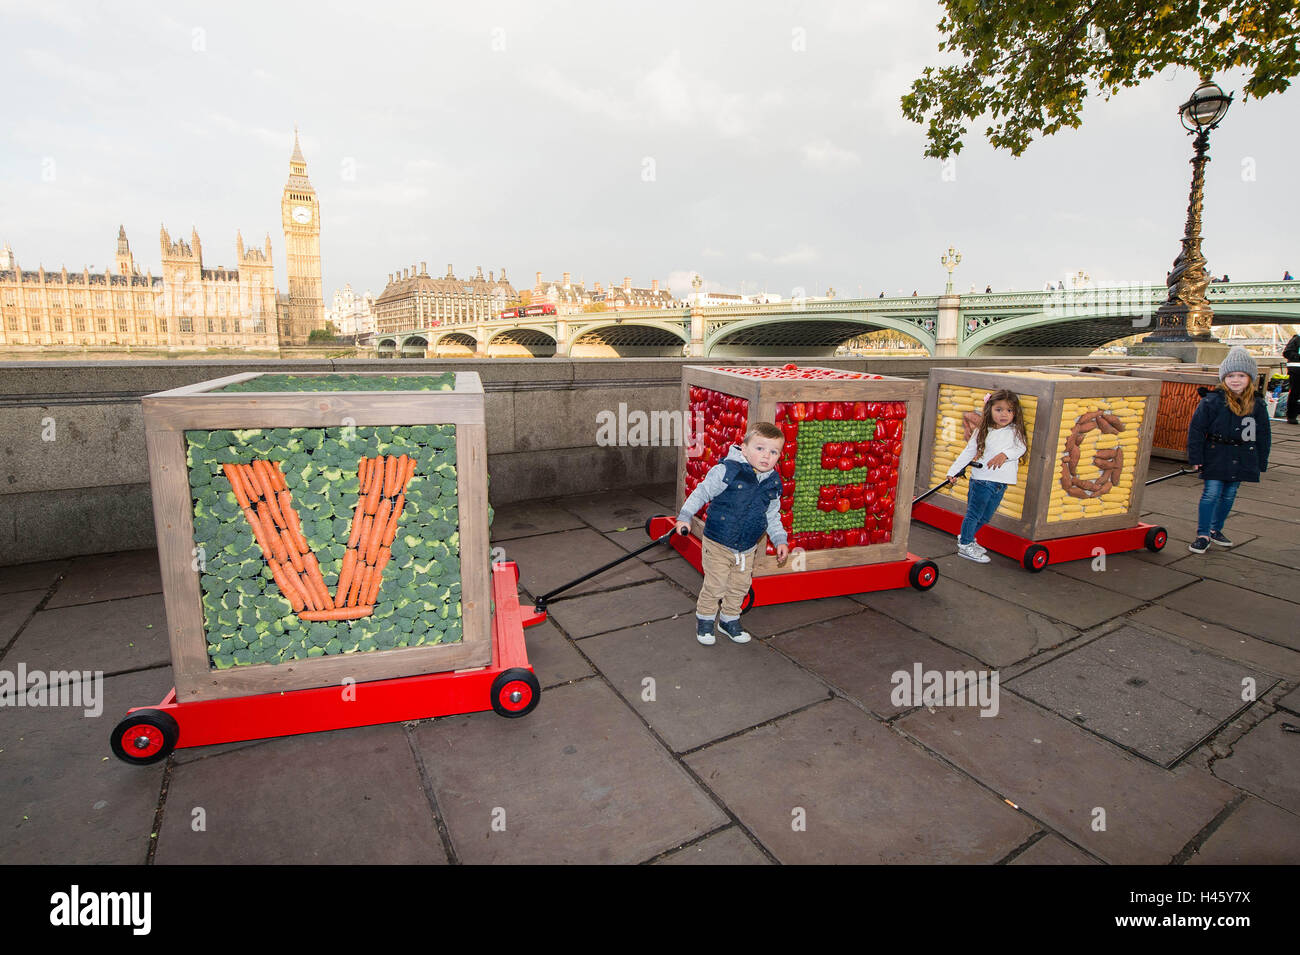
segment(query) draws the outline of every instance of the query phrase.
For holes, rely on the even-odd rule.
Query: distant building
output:
[[[689,304],[699,307],[708,307],[765,304],[776,304],[782,302],[782,296],[767,292],[750,295],[735,293],[709,292],[699,291],[691,293],[688,298]]]
[[[321,221],[319,200],[307,174],[307,165],[295,131],[295,140],[290,162],[290,174],[282,191],[281,204],[282,225],[285,239],[288,285],[287,308],[279,328],[281,343],[287,345],[301,345],[307,342],[312,331],[324,329],[324,309],[320,246]]]
[[[161,228],[162,275],[142,274],[136,266],[123,225],[119,230],[113,269],[93,273],[86,267],[79,272],[20,269],[15,253],[6,245],[0,257],[0,345],[67,345],[184,348],[232,347],[277,348],[274,277],[269,236],[263,249],[245,249],[241,234],[236,237],[236,268],[205,268],[198,233],[192,230],[190,242],[172,241],[165,228]]]
[[[449,263],[446,275],[435,279],[427,273],[427,263],[421,262],[418,272],[414,266],[388,275],[387,285],[374,301],[375,331],[379,334],[473,323],[497,318],[508,304],[518,299],[518,295],[507,279],[503,268],[499,279],[491,272],[484,279],[481,265],[473,279],[458,279]]]
[[[372,334],[375,330],[375,297],[368,291],[359,296],[348,283],[345,287],[334,292],[332,308],[326,310],[326,321],[333,323],[339,335],[345,337],[355,337],[365,334]]]

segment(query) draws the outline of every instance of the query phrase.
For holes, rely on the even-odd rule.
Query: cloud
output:
[[[819,169],[831,169],[857,165],[862,161],[857,154],[849,150],[840,148],[826,139],[817,142],[805,143],[801,149],[805,164],[811,167]]]
[[[770,257],[761,252],[755,251],[749,253],[748,258],[755,262],[781,266],[813,263],[820,260],[822,254],[815,248],[805,244],[797,248],[774,257]]]

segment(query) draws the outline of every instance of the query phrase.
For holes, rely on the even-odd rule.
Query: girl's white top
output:
[[[951,477],[957,474],[970,463],[978,463],[985,466],[969,471],[968,478],[1013,485],[1017,484],[1018,459],[1026,453],[1027,449],[1016,433],[1012,424],[1001,428],[991,428],[986,435],[984,454],[976,460],[976,445],[978,430],[972,434],[962,452],[947,472],[947,476]],[[989,468],[986,463],[1000,453],[1005,453],[1008,461],[996,468]]]

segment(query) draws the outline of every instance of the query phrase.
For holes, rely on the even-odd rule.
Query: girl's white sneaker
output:
[[[959,544],[958,549],[959,555],[970,560],[981,563],[988,563],[990,560],[986,553],[982,553],[978,546],[972,542],[971,544]]]

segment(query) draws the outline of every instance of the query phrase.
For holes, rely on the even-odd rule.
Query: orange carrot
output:
[[[342,607],[331,609],[315,611],[306,611],[299,614],[300,619],[308,622],[358,619],[371,615],[374,610],[374,606],[361,606],[357,607]]]
[[[311,549],[302,532],[300,519],[296,511],[292,506],[290,493],[287,489],[277,493],[282,513],[287,522],[287,528],[294,544],[300,552],[306,553]]]
[[[279,508],[277,499],[272,486],[272,479],[269,473],[267,462],[258,459],[249,470],[252,480],[259,493],[265,499],[271,515],[277,526],[282,528],[286,526],[286,522]]]
[[[261,548],[266,559],[270,561],[275,559],[274,552],[270,545],[259,520],[251,507],[245,507],[244,515],[252,530],[255,538]]]
[[[359,536],[356,545],[359,557],[363,555],[365,551],[365,545],[368,540],[371,527],[374,519],[369,515],[363,515],[361,523]]]
[[[364,545],[358,548],[364,555],[367,563],[375,563],[382,539],[387,530],[388,523],[391,518],[392,507],[385,498],[374,518],[369,538],[363,540]]]
[[[313,610],[320,610],[325,609],[314,589],[305,578],[305,574],[301,575],[288,563],[280,565],[288,580],[298,588],[308,609]]]
[[[241,508],[246,509],[250,506],[250,502],[246,494],[243,489],[242,483],[234,473],[235,465],[227,463],[223,465],[223,470],[231,485],[232,489]]]
[[[363,595],[368,592],[371,577],[374,571],[374,565],[370,564],[364,564],[362,568],[358,568],[358,572],[354,581],[353,588],[356,593],[355,598],[351,601],[353,605],[360,605],[365,602],[362,599]]]
[[[249,496],[250,502],[256,503],[260,497],[260,493],[255,483],[251,478],[252,472],[252,466],[248,464],[239,465],[239,472],[242,478],[246,492]]]
[[[417,459],[413,456],[409,458],[407,466],[407,472],[403,482],[403,488],[409,485],[410,480],[413,478],[417,464]]]
[[[375,492],[380,484],[383,469],[381,464],[382,458],[370,459],[371,463],[366,490],[366,494],[369,495]]]
[[[399,495],[398,499],[394,506],[392,516],[389,521],[382,542],[383,546],[388,547],[393,543],[396,534],[401,513],[404,507],[404,490]]]
[[[358,493],[360,494],[364,489],[368,474],[368,460],[364,457],[358,460],[358,480],[359,486]]]
[[[352,579],[356,565],[357,553],[354,549],[347,549],[345,553],[336,589],[335,598],[336,604],[340,606],[344,604]]]
[[[390,497],[394,495],[398,472],[397,468],[398,462],[397,457],[389,456],[386,461],[384,485],[384,496]]]
[[[385,547],[380,550],[371,582],[363,602],[367,604],[374,604],[381,586],[383,570],[390,557],[389,549]]]
[[[267,460],[265,463],[267,472],[271,478],[272,491],[278,492],[286,490],[287,486],[282,468],[280,462],[275,462]]]
[[[277,562],[271,562],[270,565],[275,583],[283,595],[290,603],[294,611],[300,613],[307,607],[300,592],[289,581],[283,571],[282,565]]]
[[[260,503],[255,509],[259,520],[276,559],[283,563],[288,562],[288,551],[277,529],[274,525],[265,504]]]
[[[303,556],[294,543],[287,529],[280,527],[279,534],[281,541],[284,546],[289,561],[297,572],[301,572],[305,569],[305,565]]]
[[[313,588],[324,609],[330,610],[335,608],[334,602],[329,593],[319,566],[319,562],[313,553],[309,552],[303,556],[308,582]]]

